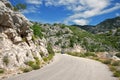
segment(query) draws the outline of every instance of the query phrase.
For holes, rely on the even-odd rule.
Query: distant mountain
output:
[[[97,26],[93,28],[94,31],[92,32],[96,33],[110,31],[108,30],[119,28],[120,26],[120,15],[119,17],[115,17],[115,18],[108,19],[102,22],[97,25],[95,25]]]
[[[113,18],[104,20],[104,21],[96,25],[97,26],[87,25],[83,26],[79,25],[71,25],[74,26],[78,27],[87,31],[87,32],[94,33],[95,36],[97,36],[93,39],[97,40],[95,39],[97,38],[101,41],[99,42],[102,42],[102,44],[106,44],[120,51],[120,16]]]
[[[89,25],[82,26],[80,25],[72,25],[75,26],[80,27],[80,28],[92,33],[98,34],[99,33],[104,33],[113,29],[119,28],[120,26],[120,16],[113,18],[104,20],[104,21],[100,23],[95,26]]]
[[[80,25],[73,25],[71,26],[75,26],[85,30],[89,32],[92,32],[94,27],[96,26],[90,25],[82,25],[84,26]]]

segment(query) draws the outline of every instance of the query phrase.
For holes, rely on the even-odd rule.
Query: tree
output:
[[[27,8],[26,4],[19,3],[15,5],[14,8],[15,11],[19,11],[23,10]]]

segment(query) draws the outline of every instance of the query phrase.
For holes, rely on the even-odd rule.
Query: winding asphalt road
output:
[[[74,57],[69,55],[63,54],[63,55],[61,54],[57,54],[54,59],[54,61],[50,64],[46,66],[39,70],[32,71],[28,73],[25,73],[11,77],[7,79],[4,80],[117,80],[116,78],[112,77],[112,73],[109,70],[107,66],[99,62],[93,60],[82,58]]]

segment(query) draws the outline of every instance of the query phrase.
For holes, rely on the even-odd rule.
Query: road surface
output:
[[[116,78],[112,77],[112,74],[109,70],[107,66],[99,62],[93,60],[82,58],[74,57],[69,55],[63,54],[64,55],[60,54],[57,54],[55,57],[53,62],[39,70],[32,71],[28,73],[24,73],[19,75],[13,76],[7,79],[4,80],[117,80]]]

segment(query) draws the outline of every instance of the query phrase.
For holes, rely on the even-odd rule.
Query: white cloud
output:
[[[66,8],[67,9],[74,12],[73,13],[73,14],[67,17],[64,22],[67,23],[73,22],[74,23],[78,23],[78,22],[82,24],[83,24],[82,22],[86,23],[86,25],[89,21],[87,19],[95,16],[105,14],[111,12],[115,10],[120,9],[120,3],[118,3],[115,5],[114,5],[110,2],[113,0],[46,0],[46,5],[49,6],[53,6],[51,5],[56,6],[65,6]]]
[[[40,11],[37,9],[39,8],[41,4],[45,3],[46,6],[63,6],[68,10],[72,11],[74,13],[70,15],[66,18],[65,17],[64,23],[70,23],[81,24],[81,25],[85,24],[85,25],[89,23],[89,18],[100,15],[112,12],[112,11],[120,9],[120,3],[113,4],[112,1],[114,0],[26,0],[27,3],[30,4],[34,5],[34,7],[30,7],[26,10],[22,12],[27,13],[32,12],[32,13]]]
[[[116,5],[114,7],[104,10],[103,11],[99,13],[99,15],[111,12],[115,10],[120,9],[120,3],[116,3]]]
[[[40,0],[26,0],[27,3],[37,5],[42,4],[42,1]]]
[[[78,25],[85,25],[89,22],[87,20],[83,19],[77,19],[73,20],[74,23]]]

